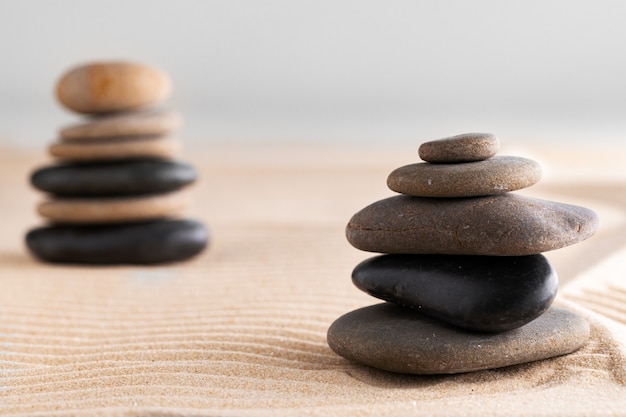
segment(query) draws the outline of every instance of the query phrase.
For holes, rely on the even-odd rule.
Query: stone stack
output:
[[[175,160],[181,148],[180,141],[171,136],[183,124],[179,114],[156,107],[170,96],[171,84],[168,75],[157,69],[131,62],[106,62],[89,64],[72,69],[59,79],[56,90],[58,101],[67,108],[89,117],[83,122],[60,130],[60,139],[49,147],[49,154],[57,160],[56,164],[39,169],[32,174],[31,182],[34,187],[49,194],[50,198],[38,205],[38,212],[52,224],[32,230],[26,235],[26,243],[33,254],[41,260],[51,262],[89,264],[151,264],[185,260],[201,252],[208,243],[208,231],[200,222],[178,218],[189,205],[189,186],[198,178],[195,169],[187,163]]]
[[[328,330],[328,344],[335,352],[353,361],[393,372],[421,374],[459,373],[500,367],[543,359],[572,352],[585,344],[589,336],[589,327],[583,317],[565,309],[551,306],[557,292],[557,274],[542,253],[579,242],[591,236],[599,227],[595,212],[582,207],[525,197],[510,192],[531,186],[541,179],[541,167],[534,161],[520,157],[496,156],[500,142],[491,134],[465,134],[422,144],[418,153],[424,162],[397,168],[388,177],[388,188],[401,194],[371,204],[354,215],[346,227],[347,240],[358,249],[386,254],[365,260],[353,270],[353,282],[359,289],[388,302],[353,311],[337,319]]]

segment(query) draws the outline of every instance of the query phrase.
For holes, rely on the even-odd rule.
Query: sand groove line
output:
[[[26,404],[18,398],[11,406],[3,407],[3,416],[33,416],[32,409],[43,410],[40,415],[50,416],[65,415],[80,416],[87,415],[83,410],[88,409],[94,411],[91,415],[102,416],[102,411],[116,405],[122,407],[123,412],[120,416],[133,416],[144,407],[154,407],[154,404],[162,404],[155,415],[160,417],[173,416],[190,416],[186,413],[180,414],[181,409],[186,410],[192,409],[197,411],[199,416],[224,416],[224,402],[237,405],[229,407],[230,415],[238,416],[237,410],[258,410],[260,405],[273,411],[274,415],[279,415],[282,408],[301,408],[285,391],[271,391],[273,397],[284,396],[288,398],[276,405],[277,400],[272,401],[267,398],[259,398],[256,392],[244,390],[223,390],[230,395],[213,395],[222,391],[217,387],[210,390],[176,395],[168,394],[164,388],[158,392],[148,394],[139,390],[112,391],[106,388],[101,391],[94,390],[88,398],[67,398],[51,395]],[[331,403],[336,405],[343,404],[350,404],[349,400],[337,390],[317,392],[312,391],[299,393],[306,397],[309,404],[314,403],[321,406]],[[63,404],[63,408],[68,414],[60,414],[58,408],[58,404]],[[174,415],[166,411],[169,407],[177,411]],[[106,396],[107,400],[99,399],[96,394]],[[129,415],[129,409],[134,411]]]
[[[124,317],[127,319],[146,320],[156,316],[160,319],[167,318],[169,314],[174,317],[195,318],[200,313],[210,312],[214,314],[218,312],[222,315],[269,314],[275,313],[281,315],[288,311],[290,315],[299,315],[315,311],[319,315],[319,307],[324,306],[330,308],[339,308],[338,302],[323,301],[316,303],[300,300],[296,297],[291,297],[292,301],[285,303],[278,300],[274,301],[268,300],[250,300],[245,306],[237,304],[229,304],[222,307],[229,307],[230,311],[223,308],[215,308],[220,306],[213,304],[208,310],[203,304],[186,303],[178,305],[169,305],[167,309],[152,310],[148,309],[140,310],[133,308],[130,302],[126,305],[121,304],[105,305],[99,310],[93,310],[93,305],[88,305],[90,309],[72,308],[64,308],[62,304],[56,305],[37,306],[39,315],[45,313],[45,317],[67,317],[67,314],[77,314],[88,319],[91,315],[98,318],[105,318],[112,315],[132,315]],[[2,313],[4,317],[21,316],[27,313],[17,314],[22,311],[26,312],[30,310],[29,305],[22,305],[15,307],[5,303],[2,307]],[[343,297],[333,297],[338,301],[342,302],[348,300],[353,301],[354,297],[347,295]],[[133,299],[135,303],[138,301]]]
[[[97,376],[62,380],[32,384],[22,383],[20,387],[13,389],[9,388],[7,397],[18,396],[26,392],[38,391],[42,393],[73,393],[87,390],[96,389],[99,385],[104,383],[116,389],[121,389],[127,387],[147,386],[154,387],[154,383],[163,380],[175,381],[169,384],[174,392],[189,388],[208,389],[216,387],[223,389],[234,389],[252,391],[267,391],[284,389],[284,383],[298,383],[300,387],[307,386],[317,389],[324,387],[342,387],[343,381],[332,382],[304,380],[300,378],[275,378],[268,374],[265,378],[260,377],[215,375],[193,372],[174,372],[170,373],[159,372],[125,375]]]
[[[610,309],[604,308],[601,306],[595,306],[591,304],[586,306],[591,310],[594,311],[614,321],[622,324],[626,324],[626,318],[623,314],[619,314]]]
[[[569,297],[574,300],[575,300],[579,303],[596,308],[602,308],[606,310],[612,310],[616,314],[620,314],[626,316],[626,306],[621,303],[615,301],[608,297],[604,297],[599,294],[584,294],[586,295],[578,296],[574,295]]]
[[[625,304],[626,302],[626,288],[621,287],[614,285],[608,285],[607,289],[608,291],[613,293],[616,292],[621,294],[622,296],[619,298],[622,299]]]
[[[34,364],[26,362],[20,362],[4,360],[0,359],[0,367],[3,377],[0,377],[0,381],[4,377],[10,375],[14,375],[22,371],[42,370],[45,373],[47,369],[51,368],[51,365],[44,365]]]
[[[108,388],[94,388],[53,394],[47,393],[27,393],[32,399],[25,405],[21,397],[12,398],[8,397],[3,406],[3,417],[7,415],[16,415],[6,413],[23,413],[27,416],[32,416],[31,409],[44,410],[50,410],[54,416],[58,415],[58,404],[62,403],[65,410],[78,410],[83,407],[96,408],[99,412],[102,407],[117,405],[132,407],[156,404],[150,399],[157,398],[157,404],[169,404],[177,407],[185,407],[194,406],[198,409],[202,409],[204,416],[207,408],[223,406],[225,401],[229,403],[237,402],[239,408],[252,409],[258,407],[259,402],[268,403],[269,397],[288,396],[284,389],[259,390],[213,387],[202,390],[190,386],[180,390],[173,386],[159,386],[147,393],[141,386],[131,386],[116,389]],[[319,384],[299,391],[297,395],[306,396],[307,401],[315,401],[323,404],[330,401],[334,403],[346,401],[339,388],[331,389],[324,389]],[[298,407],[292,398],[286,401],[293,407]],[[65,399],[68,394],[72,394],[80,398]],[[106,402],[98,396],[106,396]]]
[[[92,362],[101,357],[122,359],[122,353],[127,352],[129,358],[137,358],[134,360],[141,360],[141,358],[150,358],[150,360],[166,360],[172,357],[171,351],[177,352],[180,357],[188,356],[197,357],[199,350],[203,351],[205,360],[217,360],[233,356],[249,356],[263,360],[285,360],[305,364],[316,363],[316,361],[332,361],[338,358],[330,352],[314,352],[282,348],[271,348],[252,345],[247,346],[255,349],[247,349],[236,350],[216,347],[212,344],[208,346],[183,347],[172,349],[171,347],[158,349],[116,350],[59,353],[41,352],[32,353],[14,352],[4,352],[1,356],[5,358],[8,363],[36,363],[55,364],[60,362],[70,363],[73,359],[74,363]]]
[[[54,334],[45,336],[37,335],[37,339],[41,341],[40,345],[56,345],[51,341],[55,341],[61,344],[66,342],[79,343],[84,346],[101,345],[103,341],[112,344],[123,344],[127,342],[153,342],[156,334],[160,340],[175,338],[177,340],[212,340],[216,336],[230,336],[240,338],[250,338],[267,337],[278,340],[308,343],[313,345],[320,344],[324,336],[323,332],[299,328],[282,328],[266,326],[238,325],[237,332],[220,331],[223,329],[232,330],[232,325],[216,325],[208,329],[204,326],[187,326],[179,331],[172,331],[172,329],[165,333],[161,330],[156,330],[139,334],[135,333],[123,336],[102,335],[98,337],[88,337],[78,338],[74,336]],[[9,337],[5,336],[6,343],[26,343],[34,338],[32,333],[19,333],[13,332]],[[265,336],[259,336],[258,331],[263,331]],[[189,329],[197,329],[192,331]]]
[[[167,342],[180,337],[190,336],[189,341],[197,342],[208,341],[225,341],[224,337],[233,326],[225,324],[212,327],[195,326],[190,328],[152,329],[141,332],[134,330],[113,332],[113,331],[92,330],[88,331],[84,330],[67,331],[62,334],[52,332],[40,333],[35,336],[30,331],[9,333],[3,328],[4,336],[0,338],[0,344],[7,348],[13,343],[22,343],[36,345],[53,345],[76,344],[88,347],[100,344],[150,343],[159,340]],[[317,345],[326,338],[327,326],[316,328],[299,328],[295,326],[291,329],[278,327],[254,326],[245,326],[232,333],[233,337],[231,340],[253,340],[260,335],[256,331],[266,331],[269,339],[279,342]]]
[[[578,357],[588,357],[594,359],[601,359],[599,360],[606,359],[610,359],[610,355],[606,353],[587,352],[584,352],[578,351],[573,353],[570,355],[575,355]],[[594,348],[595,347],[590,348],[593,350]]]
[[[590,290],[586,290],[584,295],[580,297],[598,304],[602,303],[607,307],[613,308],[617,310],[626,312],[626,298],[622,298],[614,295],[609,292],[603,292]]]
[[[611,376],[611,372],[609,370],[603,369],[594,368],[585,366],[571,365],[567,367],[569,371],[575,372],[590,373],[594,373],[599,374],[603,376]]]
[[[114,404],[124,405],[129,408],[138,402],[142,405],[165,404],[186,407],[195,404],[195,408],[202,409],[204,416],[207,407],[223,407],[225,400],[236,400],[239,408],[253,409],[258,407],[259,401],[256,391],[231,389],[222,389],[218,387],[202,390],[187,389],[187,392],[175,393],[174,387],[163,386],[156,392],[147,393],[139,387],[135,389],[127,389],[97,388],[79,391],[76,393],[90,394],[90,398],[82,399],[75,398],[68,400],[65,393],[43,395],[46,393],[28,393],[34,398],[25,405],[22,398],[16,398],[10,409],[7,404],[3,404],[3,417],[18,412],[28,416],[33,415],[28,412],[35,408],[39,410],[51,410],[55,416],[59,404],[63,404],[64,408],[70,410],[76,410],[86,406],[100,410],[100,406],[110,406]],[[312,387],[297,394],[306,395],[308,402],[317,398],[321,405],[330,400],[335,403],[344,397],[339,390],[324,390],[318,393]],[[275,394],[288,395],[284,390],[270,391]],[[293,399],[286,401],[293,406],[297,406]],[[260,401],[268,402],[265,398]],[[139,401],[132,399],[139,397]],[[104,396],[106,400],[98,397]],[[94,415],[101,415],[99,412]]]
[[[568,295],[568,298],[595,311],[599,311],[599,310],[612,312],[611,313],[616,316],[622,316],[626,317],[626,306],[618,302],[611,301],[607,302],[604,298],[598,295],[590,295],[586,294],[584,295]]]
[[[163,312],[155,310],[141,312],[104,310],[100,312],[84,313],[77,311],[65,311],[59,310],[47,312],[43,309],[35,314],[26,310],[0,311],[2,318],[0,323],[15,320],[45,320],[49,322],[71,319],[78,321],[82,320],[88,322],[96,320],[121,320],[133,322],[170,321],[204,319],[208,317],[215,317],[220,319],[229,318],[276,316],[281,317],[285,316],[292,317],[321,317],[334,314],[347,305],[356,305],[354,298],[351,303],[343,303],[316,310],[311,308],[295,306],[287,306],[283,308],[249,307],[234,305],[221,307],[213,305],[209,308],[201,308],[189,310],[190,306],[181,307],[178,311],[174,310]]]
[[[125,280],[172,279],[181,277],[196,283],[215,282],[219,281],[228,284],[231,277],[235,281],[249,279],[251,272],[257,272],[258,276],[270,280],[287,282],[293,273],[313,273],[320,268],[324,270],[349,270],[350,267],[343,262],[326,262],[326,257],[313,254],[310,246],[302,250],[302,257],[289,260],[277,260],[269,255],[263,256],[255,249],[255,253],[260,259],[245,258],[241,248],[225,253],[203,258],[201,263],[187,265],[183,268],[169,267],[154,267],[146,266],[141,268],[130,265],[117,268],[104,266],[88,268],[68,265],[64,268],[60,265],[54,266],[29,260],[26,266],[30,266],[28,273],[29,278],[37,279],[44,275],[48,282],[43,282],[42,286],[53,285],[56,280],[78,283],[104,277],[113,277]],[[361,257],[353,256],[354,259],[365,259],[367,254]],[[276,246],[275,250],[283,250],[285,247]],[[25,265],[7,267],[15,267],[17,271]],[[368,256],[376,256],[371,251]],[[258,270],[261,265],[264,269]],[[87,273],[91,274],[86,278]]]
[[[184,269],[172,267],[153,267],[149,266],[141,267],[125,266],[117,268],[102,266],[85,267],[71,266],[65,267],[39,263],[35,264],[28,263],[32,267],[23,272],[26,278],[36,280],[44,275],[47,281],[40,284],[44,287],[53,287],[57,280],[65,284],[85,282],[98,286],[107,287],[96,281],[105,277],[113,278],[114,282],[134,284],[138,282],[151,283],[161,285],[169,281],[183,279],[195,284],[204,284],[210,282],[222,283],[228,285],[234,282],[250,282],[251,273],[255,273],[255,279],[277,282],[289,283],[292,276],[296,273],[312,276],[319,270],[333,270],[337,269],[349,271],[351,267],[343,262],[326,262],[326,258],[322,256],[311,258],[309,249],[302,251],[305,256],[285,262],[276,261],[276,256],[285,248],[276,250],[262,256],[257,252],[260,259],[246,259],[241,256],[233,256],[226,254],[216,259],[204,258],[202,263],[197,265],[185,265]],[[21,270],[21,265],[13,270]],[[242,253],[239,247],[237,253]],[[374,256],[374,252],[369,255]],[[355,259],[365,259],[365,257]]]
[[[88,299],[84,293],[79,303],[75,298],[64,298],[61,294],[53,299],[48,296],[39,298],[28,296],[28,299],[20,299],[18,304],[14,304],[16,299],[2,301],[2,308],[8,312],[18,310],[27,310],[35,306],[45,311],[53,313],[57,311],[72,311],[84,313],[93,313],[108,312],[113,306],[120,312],[136,313],[143,311],[151,312],[149,305],[138,311],[136,305],[143,299],[152,300],[155,294],[144,292],[140,294],[128,294],[124,296],[113,295],[107,296],[107,302],[102,302],[103,298],[101,294],[96,293]],[[351,300],[355,290],[347,283],[342,283],[341,287],[332,287],[329,293],[317,291],[311,294],[304,293],[312,291],[310,287],[283,288],[261,289],[251,297],[249,296],[244,298],[236,297],[220,303],[220,298],[216,298],[218,305],[222,304],[226,306],[235,305],[245,302],[257,308],[280,309],[273,305],[284,306],[301,306],[306,309],[317,305],[334,306],[338,300]],[[203,310],[206,306],[207,297],[235,295],[238,290],[236,286],[229,290],[205,292],[198,289],[187,294],[176,291],[171,288],[165,288],[155,293],[168,300],[168,303],[153,311],[176,312],[183,306],[187,311],[193,308]],[[169,291],[168,296],[163,295],[164,290]],[[181,299],[178,303],[171,298]],[[301,292],[294,294],[294,289]],[[340,288],[346,291],[336,291]]]
[[[51,395],[36,402],[30,402],[26,404],[19,397],[10,407],[3,408],[3,417],[38,416],[56,416],[60,415],[79,416],[85,415],[104,416],[103,411],[113,409],[121,411],[119,416],[145,415],[140,413],[143,408],[150,408],[155,410],[154,417],[179,416],[190,416],[189,412],[198,412],[197,416],[224,416],[224,400],[236,401],[237,406],[229,408],[229,415],[237,416],[239,410],[258,410],[260,405],[279,414],[281,409],[302,408],[284,390],[274,392],[273,398],[278,394],[292,399],[283,400],[281,404],[272,406],[266,397],[259,399],[255,392],[244,390],[230,390],[227,396],[213,396],[220,391],[219,387],[197,393],[182,395],[173,395],[164,389],[163,392],[147,394],[138,390],[118,392],[108,389],[94,390],[93,394],[100,394],[106,397],[106,401],[96,395],[89,398],[71,399]],[[331,403],[338,404],[352,404],[339,390],[318,392],[302,392],[301,395],[305,395],[309,403],[315,403],[321,406]],[[61,402],[65,406],[61,413],[57,407]],[[164,404],[156,408],[153,404]],[[37,409],[38,413],[33,413],[33,408]],[[129,408],[134,411],[129,414]]]
[[[265,358],[271,360],[267,361],[255,362],[247,360],[251,355],[248,355],[239,360],[231,356],[244,356],[242,355],[231,355],[218,358],[207,359],[203,361],[203,365],[210,369],[224,363],[240,365],[246,369],[257,369],[254,367],[262,367],[269,370],[278,369],[282,371],[319,371],[340,370],[344,369],[345,361],[340,358],[334,358],[328,362],[303,362],[295,360],[290,361],[278,358]],[[5,385],[8,385],[9,378],[18,377],[24,373],[31,375],[35,372],[41,372],[39,375],[51,376],[55,374],[49,371],[59,367],[74,366],[81,366],[81,369],[88,367],[95,372],[99,371],[101,362],[110,362],[117,363],[118,361],[109,359],[86,361],[74,363],[66,362],[60,364],[43,364],[28,366],[19,366],[18,368],[2,370],[5,375]],[[191,360],[184,358],[178,360],[170,358],[166,360],[161,358],[158,361],[160,367],[163,363],[169,363],[190,362]],[[132,360],[126,358],[119,360],[119,363],[154,363],[153,360]],[[15,364],[22,365],[20,362]]]
[[[102,363],[108,363],[112,362],[117,364],[114,368],[130,363],[134,366],[148,365],[152,366],[157,363],[160,368],[171,362],[177,368],[179,363],[200,362],[196,357],[190,359],[181,354],[178,361],[170,356],[166,358],[162,357],[145,359],[139,358],[132,359],[135,355],[130,354],[128,358],[111,359],[110,357],[88,361],[54,361],[54,363],[35,365],[31,363],[25,364],[13,361],[2,371],[5,387],[9,385],[9,378],[19,381],[23,377],[35,376],[40,379],[43,375],[45,380],[56,378],[56,369],[74,369],[85,370],[97,376],[101,370],[105,370],[110,366],[103,366]],[[259,358],[258,354],[253,359],[251,354],[236,353],[203,359],[196,370],[202,369],[202,373],[229,376],[230,370],[216,371],[223,363],[227,363],[234,367],[235,364],[240,365],[239,369],[245,374],[251,370],[260,367],[270,374],[278,371],[326,371],[343,366],[345,361],[340,358],[330,357],[315,361],[304,361],[298,358],[294,359],[267,356]],[[59,371],[62,376],[74,370],[70,371]]]
[[[618,304],[622,307],[626,307],[626,292],[620,290],[620,289],[610,287],[605,289],[596,289],[586,288],[582,290],[582,295],[579,295],[579,297],[585,296],[590,297],[597,298],[601,300]]]
[[[52,326],[56,325],[71,326],[63,331],[67,334],[79,334],[90,333],[107,336],[124,335],[129,333],[138,334],[145,330],[153,332],[157,331],[167,333],[174,329],[188,329],[183,322],[178,321],[159,325],[151,323],[131,323],[111,322],[107,328],[95,321],[89,326],[81,326],[66,320],[59,323],[55,321],[47,322]],[[230,326],[244,324],[262,326],[279,329],[284,326],[295,329],[302,328],[312,331],[324,331],[333,319],[330,315],[325,319],[316,320],[285,318],[274,318],[268,317],[261,319],[248,318],[237,320],[206,320],[190,328],[198,328],[210,332],[213,326],[226,325]],[[4,324],[0,328],[6,335],[14,331],[24,331],[31,334],[60,334],[44,322],[36,325],[21,324]]]
[[[173,372],[188,369],[198,370],[202,369],[204,374],[228,377],[232,376],[237,378],[241,376],[243,372],[260,374],[267,371],[274,375],[287,374],[306,379],[311,378],[311,375],[302,374],[300,368],[287,368],[279,365],[269,364],[259,364],[229,360],[227,357],[222,360],[215,361],[199,360],[188,360],[182,359],[176,362],[166,361],[159,361],[157,364],[143,360],[136,361],[124,360],[117,361],[113,360],[106,360],[91,362],[83,362],[76,364],[67,363],[55,365],[47,365],[36,367],[6,370],[7,382],[14,381],[41,381],[41,376],[60,377],[69,377],[73,375],[91,375],[95,373],[114,374],[123,370],[140,369],[172,369]],[[335,370],[351,369],[352,365],[337,356],[335,363],[330,363],[318,368],[311,368],[310,372],[328,372],[331,368]]]
[[[262,254],[255,250],[253,254],[259,258],[247,258],[240,246],[227,253],[221,255],[203,257],[201,263],[182,267],[166,266],[136,266],[128,265],[116,267],[105,266],[51,265],[39,263],[26,259],[22,259],[30,267],[24,272],[26,279],[38,279],[45,275],[46,281],[40,284],[45,287],[53,287],[59,281],[65,284],[87,282],[94,286],[104,286],[97,281],[104,277],[110,277],[116,283],[124,283],[133,284],[139,282],[161,285],[173,280],[184,279],[196,284],[204,284],[212,282],[227,284],[234,282],[250,282],[251,278],[250,273],[255,272],[255,279],[289,283],[293,273],[303,273],[309,276],[314,275],[320,269],[338,269],[348,271],[352,268],[344,262],[327,262],[327,256],[313,256],[309,248],[302,250],[303,257],[281,262],[277,256],[285,250],[277,247],[275,251]],[[371,252],[362,256],[352,252],[354,260],[377,255]],[[13,270],[24,269],[21,265]],[[348,245],[348,249],[351,253],[353,249]],[[260,265],[265,267],[259,270]],[[329,250],[325,247],[320,249]]]
[[[121,365],[119,362],[109,361],[98,362],[98,366],[83,368],[77,370],[75,365],[50,366],[44,369],[18,370],[14,372],[8,372],[6,382],[18,387],[33,386],[37,384],[47,384],[41,378],[42,374],[47,376],[46,381],[53,382],[68,380],[92,380],[96,382],[101,377],[115,377],[122,373],[129,375],[174,374],[185,374],[239,379],[244,378],[259,380],[265,379],[254,375],[270,375],[271,380],[287,380],[291,381],[300,380],[317,380],[331,384],[335,383],[326,379],[326,372],[332,368],[340,370],[343,368],[335,364],[327,364],[327,367],[314,370],[309,374],[303,374],[300,370],[271,365],[261,365],[249,363],[244,364],[226,360],[217,362],[197,361],[186,361],[182,360],[176,363],[162,362],[156,363],[134,362]]]
[[[613,361],[613,358],[608,354],[582,353],[577,353],[571,355],[576,355],[569,359],[573,359],[576,358],[580,361],[585,361],[582,363],[568,363],[567,365],[568,369],[574,367],[579,370],[585,370],[602,371],[610,373],[610,369],[609,368]]]
[[[216,341],[196,342],[192,341],[183,343],[154,341],[153,343],[140,343],[129,345],[122,345],[95,347],[55,346],[43,346],[23,344],[16,349],[5,349],[0,354],[0,358],[26,358],[31,357],[64,358],[74,354],[83,356],[108,354],[113,355],[125,351],[132,355],[138,352],[148,355],[163,351],[169,351],[173,350],[182,352],[202,349],[227,353],[254,353],[262,356],[283,357],[290,357],[296,355],[302,357],[317,358],[321,359],[334,357],[327,345],[321,343],[307,346],[299,344],[279,345],[266,344],[255,342],[242,342],[230,341],[224,342]]]
[[[44,316],[15,316],[3,315],[3,321],[10,321],[14,323],[4,323],[4,326],[21,325],[34,328],[58,324],[82,327],[89,327],[95,323],[100,326],[113,324],[117,323],[117,327],[128,328],[137,326],[144,327],[162,327],[182,324],[194,319],[201,321],[205,324],[224,322],[252,321],[255,319],[260,322],[268,321],[271,317],[282,322],[295,321],[301,321],[305,324],[321,324],[326,322],[328,317],[332,317],[332,312],[319,312],[311,314],[304,312],[294,314],[262,313],[258,312],[252,313],[248,312],[240,314],[223,314],[219,312],[205,311],[198,315],[187,317],[161,317],[153,314],[149,319],[139,318],[124,320],[126,316],[93,318],[84,318],[73,316],[60,317],[51,319]],[[34,319],[38,323],[32,323]]]
[[[252,340],[248,342],[228,340],[200,340],[170,341],[154,340],[148,343],[144,342],[117,344],[108,344],[97,346],[70,346],[46,345],[31,343],[14,343],[9,348],[19,348],[15,351],[10,351],[7,347],[0,353],[0,357],[12,354],[22,354],[20,347],[31,351],[27,354],[61,357],[68,355],[85,355],[105,353],[114,353],[126,351],[130,353],[134,351],[152,352],[174,350],[193,350],[199,348],[212,350],[240,352],[236,347],[242,348],[246,351],[253,349],[261,351],[270,349],[279,353],[300,353],[312,356],[333,356],[323,343],[305,343],[298,341],[292,343],[270,344],[267,339],[260,337],[255,338],[266,343]],[[326,353],[319,353],[319,348],[325,348]],[[32,350],[43,350],[47,352],[32,352]],[[229,347],[229,349],[218,349],[221,347]],[[53,354],[49,351],[59,351]],[[311,351],[313,347],[318,351]],[[293,346],[298,344],[298,348]],[[151,347],[146,350],[146,346]]]
[[[5,398],[21,395],[25,392],[39,391],[43,395],[53,392],[57,394],[66,393],[73,393],[97,389],[103,382],[116,390],[131,387],[143,387],[150,386],[150,390],[157,385],[153,382],[165,379],[176,382],[167,385],[174,391],[183,391],[189,388],[203,389],[207,390],[216,387],[223,389],[231,389],[251,391],[268,391],[284,389],[284,383],[297,382],[300,387],[307,386],[318,389],[324,386],[333,387],[339,387],[343,385],[342,381],[333,382],[304,380],[300,378],[291,379],[287,378],[276,378],[269,375],[265,377],[233,376],[220,375],[192,372],[151,372],[138,374],[124,375],[96,376],[30,384],[24,382],[19,388],[4,390],[10,392]]]
[[[99,382],[97,376],[86,378],[79,378],[70,382],[64,381],[56,381],[31,384],[22,384],[17,387],[5,387],[3,399],[14,397],[18,398],[26,392],[31,396],[63,396],[69,393],[84,392],[100,392],[104,390],[103,384],[109,392],[115,393],[131,388],[153,393],[160,387],[169,389],[171,394],[176,391],[187,391],[191,389],[200,392],[212,391],[216,389],[223,390],[257,392],[268,391],[285,390],[285,382],[289,383],[298,382],[298,391],[325,389],[343,391],[344,381],[334,381],[330,378],[320,378],[305,380],[301,378],[286,378],[260,374],[256,376],[237,376],[209,374],[193,372],[168,373],[160,372],[151,372],[151,373],[105,376]],[[175,381],[175,383],[168,384],[158,383],[164,380]],[[93,382],[90,384],[82,384],[86,382]],[[214,385],[210,383],[218,383]]]
[[[237,362],[262,364],[269,363],[281,363],[287,366],[301,367],[307,365],[319,366],[321,357],[331,361],[340,360],[335,355],[307,354],[311,358],[303,358],[296,354],[289,357],[279,356],[271,353],[265,354],[254,352],[211,349],[167,349],[160,350],[142,350],[135,352],[122,351],[116,352],[103,352],[96,354],[59,355],[22,353],[6,353],[2,355],[5,361],[13,361],[27,363],[33,363],[45,365],[55,365],[59,363],[98,363],[103,360],[120,361],[131,359],[135,361],[177,361],[192,358],[196,360],[219,361],[227,359],[234,362],[233,358],[242,358]]]

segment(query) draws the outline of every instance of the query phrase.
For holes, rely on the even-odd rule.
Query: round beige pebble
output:
[[[420,197],[467,197],[496,195],[529,187],[541,180],[542,173],[541,166],[535,161],[526,158],[511,156],[497,156],[481,161],[459,164],[443,164],[421,163],[413,164],[398,168],[389,175],[387,181],[388,187],[392,190],[402,194]]]
[[[65,161],[85,162],[90,161],[105,161],[138,158],[157,158],[168,159],[175,158],[180,152],[182,148],[180,141],[174,138],[168,137],[141,137],[139,138],[122,138],[83,142],[61,142],[53,143],[49,148],[50,155],[58,159]]]
[[[188,189],[162,194],[149,196],[82,199],[56,199],[43,202],[38,207],[38,214],[54,222],[68,224],[92,224],[130,222],[156,219],[169,217],[181,214],[190,204],[190,197]]]
[[[499,149],[499,141],[494,135],[487,133],[467,133],[447,138],[426,142],[421,145],[418,150],[419,155],[422,160],[433,163],[459,163],[485,160],[495,155]]]
[[[168,134],[182,126],[182,117],[176,113],[164,110],[154,110],[150,111],[143,111],[121,114],[109,115],[91,119],[87,122],[69,126],[60,130],[60,136],[63,141],[85,141],[96,139],[119,137],[147,136],[162,135]]]
[[[171,90],[171,82],[169,76],[164,72],[158,69],[138,63],[119,61],[93,63],[76,67],[63,74],[56,85],[56,95],[60,103],[69,109],[79,113],[90,114],[97,114],[133,110],[160,103],[169,97]]]

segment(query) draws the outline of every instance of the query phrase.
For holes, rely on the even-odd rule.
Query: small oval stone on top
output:
[[[171,92],[171,81],[168,74],[159,69],[139,63],[124,61],[107,61],[91,63],[75,67],[63,74],[56,85],[56,95],[60,103],[68,109],[78,113],[94,115],[117,112],[132,111],[155,105],[166,100]]]
[[[425,142],[419,148],[418,152],[421,159],[428,162],[435,163],[456,163],[471,162],[485,160],[495,155],[499,150],[499,141],[493,134],[485,133],[467,133],[451,137]]]

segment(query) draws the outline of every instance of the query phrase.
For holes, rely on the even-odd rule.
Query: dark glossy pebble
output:
[[[497,368],[540,360],[570,353],[585,345],[589,339],[590,329],[584,317],[564,309],[553,307],[540,317],[524,326],[510,331],[495,334],[471,332],[451,326],[412,310],[389,303],[384,303],[355,310],[340,317],[331,325],[327,333],[327,341],[331,349],[345,358],[366,365],[393,372],[415,374],[450,374]]]
[[[354,269],[352,277],[355,286],[373,296],[399,305],[412,308],[447,323],[471,330],[489,332],[501,332],[519,327],[535,319],[547,310],[556,296],[558,285],[557,274],[543,255],[505,257],[485,256],[427,255],[383,255],[365,260]]]
[[[42,191],[61,196],[107,196],[138,195],[173,191],[194,182],[197,177],[195,169],[188,163],[154,159],[145,159],[105,163],[56,165],[42,168],[33,173],[31,177],[31,182],[33,186]]]
[[[35,256],[44,261],[56,263],[99,264],[151,264],[183,261],[200,253],[208,244],[208,231],[200,222],[188,220],[167,220],[161,221],[108,226],[55,226],[38,228],[30,231],[26,237],[27,246]]]

